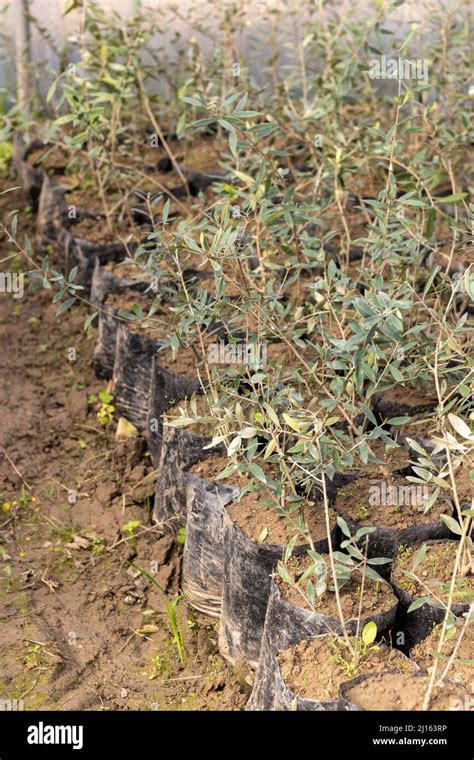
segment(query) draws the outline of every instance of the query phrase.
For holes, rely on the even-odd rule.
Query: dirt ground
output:
[[[49,291],[25,291],[22,299],[0,292],[1,389],[0,462],[0,700],[20,700],[24,710],[242,710],[250,694],[249,672],[229,668],[217,652],[217,622],[197,616],[183,601],[178,603],[186,652],[180,663],[163,596],[151,581],[130,566],[130,561],[154,576],[172,602],[179,594],[181,546],[152,526],[150,515],[155,474],[142,439],[115,440],[116,423],[103,427],[87,397],[105,388],[92,372],[91,362],[96,331],[83,332],[86,312],[82,307],[58,318]],[[0,269],[25,271],[24,263],[16,259],[3,260],[12,252],[2,235]],[[20,195],[0,195],[0,215],[3,220],[10,209],[24,206]],[[33,220],[22,219],[18,228],[33,237]],[[122,527],[136,520],[132,534]]]

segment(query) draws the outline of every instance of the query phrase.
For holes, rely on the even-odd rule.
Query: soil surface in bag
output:
[[[414,661],[424,670],[429,671],[437,664],[437,673],[440,678],[453,655],[452,663],[448,669],[446,677],[453,682],[462,684],[472,695],[474,691],[474,672],[472,663],[474,658],[474,626],[472,622],[464,626],[465,618],[461,617],[452,628],[448,629],[440,654],[438,652],[442,624],[437,625],[425,639],[413,647],[410,654]]]
[[[285,649],[311,638],[331,633],[342,634],[341,625],[338,618],[330,616],[336,606],[331,600],[324,606],[321,602],[317,611],[312,611],[303,597],[299,595],[295,605],[283,598],[282,583],[272,582],[271,584],[265,623],[261,644],[259,663],[250,700],[247,705],[247,710],[275,710],[282,693],[282,684],[277,659],[277,651]],[[346,587],[346,594],[341,593],[342,608],[349,612],[345,615],[347,633],[355,635],[358,629],[357,621],[360,617],[359,630],[369,621],[375,622],[379,635],[389,629],[394,621],[398,602],[390,587],[383,581],[376,587],[383,586],[383,593],[369,589],[368,603],[364,594],[362,602],[362,610],[359,617],[360,593],[360,585],[355,584],[355,592]],[[325,593],[325,597],[334,597],[334,593]],[[289,588],[287,583],[284,588]]]
[[[429,684],[429,676],[420,673],[392,672],[387,672],[366,676],[362,676],[343,686],[341,690],[344,700],[362,710],[410,711],[419,711],[423,709],[424,698]],[[435,686],[433,690],[429,709],[433,711],[460,709],[468,709],[459,705],[467,704],[467,693],[463,687],[446,681],[443,686]]]
[[[425,506],[431,494],[427,487],[415,484],[400,476],[393,476],[386,480],[370,479],[357,479],[341,487],[336,493],[333,506],[336,513],[346,519],[352,534],[362,527],[373,527],[377,529],[368,535],[368,557],[395,557],[400,545],[414,545],[433,539],[448,539],[451,535],[449,529],[440,517],[445,514],[452,517],[454,507],[450,501],[440,498],[425,512]],[[390,565],[380,565],[379,572],[385,577],[390,571]]]
[[[205,461],[196,463],[188,472],[203,479],[219,482],[240,488],[244,487],[249,479],[242,473],[236,471],[226,476],[225,479],[218,479],[219,474],[232,462],[227,456],[217,456]]]
[[[327,536],[326,521],[322,503],[305,503],[302,507],[291,513],[278,508],[275,501],[275,509],[260,502],[270,500],[272,493],[263,491],[246,493],[242,499],[227,506],[226,511],[231,520],[237,524],[247,538],[264,546],[273,545],[279,545],[283,548],[295,534],[299,533],[296,546],[309,543],[308,534],[315,543],[325,540]],[[336,526],[336,515],[331,508],[330,513],[330,524],[331,532]],[[306,529],[303,534],[302,526],[303,522]]]
[[[445,606],[448,601],[450,584],[453,572],[456,554],[459,544],[456,540],[427,542],[420,547],[402,547],[393,565],[391,582],[399,598],[399,605],[394,630],[395,641],[405,651],[409,651],[429,634],[435,624],[441,622],[445,615]],[[469,575],[456,580],[451,611],[454,615],[458,616],[466,612],[474,596],[474,577]],[[426,603],[408,612],[409,606],[420,597],[432,598],[437,606]],[[408,577],[403,571],[410,573],[417,578]],[[420,559],[422,552],[426,552],[424,558]],[[415,559],[418,563],[414,569]]]
[[[373,456],[368,461],[363,463],[357,453],[353,452],[354,463],[349,467],[345,466],[340,468],[341,474],[354,474],[359,478],[366,478],[369,476],[372,478],[388,478],[390,475],[411,470],[410,459],[413,459],[413,452],[409,449],[403,446],[396,447],[392,446],[388,447],[381,441],[367,441]],[[373,461],[375,457],[378,461]]]
[[[277,656],[282,677],[287,687],[299,697],[326,702],[338,700],[340,683],[345,681],[354,670],[353,655],[348,649],[342,637],[328,636],[320,636],[307,641],[303,641],[288,649],[280,650]],[[417,666],[399,651],[384,644],[373,644],[361,659],[354,675],[362,675],[368,673],[382,673],[388,670],[416,671]]]
[[[372,581],[365,579],[362,598],[361,617],[366,618],[373,614],[389,609],[397,602],[396,598],[389,584],[383,581]],[[346,622],[356,620],[359,614],[361,595],[362,580],[360,572],[356,571],[350,581],[345,584],[339,591],[340,604]],[[275,580],[285,601],[296,607],[311,611],[312,608],[305,596],[305,585],[308,579],[298,588],[283,581],[280,576],[276,575]],[[327,616],[339,621],[336,594],[328,588],[314,604],[314,611],[320,615]],[[290,576],[296,584],[313,561],[307,556],[302,557],[292,557],[285,566]],[[332,586],[329,555],[322,555],[328,570],[327,584]]]
[[[398,587],[413,596],[429,596],[430,591],[444,604],[448,603],[449,588],[454,568],[455,558],[458,547],[458,541],[434,541],[423,545],[427,548],[425,556],[413,570],[413,566],[420,547],[402,548],[394,564],[392,575],[392,579]],[[462,578],[457,577],[453,598],[454,604],[467,604],[470,597],[474,597],[474,575],[468,575]],[[417,576],[418,581],[403,574],[403,570]]]
[[[159,352],[158,358],[161,367],[172,373],[195,379],[199,376],[206,382],[207,378],[205,365],[209,364],[210,350],[210,346],[214,343],[218,343],[220,339],[216,334],[215,338],[206,338],[204,341],[204,349],[205,353],[203,357],[200,341],[197,335],[193,345],[179,348],[174,356],[171,348],[166,348]]]
[[[424,507],[431,493],[426,493],[422,486],[418,486],[403,477],[396,476],[387,481],[372,479],[358,479],[343,486],[338,490],[333,505],[336,512],[346,517],[351,521],[365,526],[384,527],[401,530],[418,525],[437,523],[444,525],[441,520],[441,514],[452,515],[454,507],[448,500],[438,499],[426,513]]]
[[[466,508],[470,508],[472,500],[474,497],[474,482],[471,478],[470,474],[471,470],[467,462],[457,468],[454,473],[457,493],[461,504],[466,504]]]
[[[434,409],[438,402],[434,389],[424,390],[398,384],[391,388],[375,395],[372,400],[372,410],[387,419],[408,415],[413,415]]]

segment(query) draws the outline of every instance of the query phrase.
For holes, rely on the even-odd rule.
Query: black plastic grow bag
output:
[[[241,491],[237,488],[206,480],[187,472],[183,476],[186,489],[187,516],[185,545],[184,549],[182,573],[182,588],[187,599],[194,608],[212,617],[219,617],[221,612],[224,556],[223,547],[223,528],[222,523],[225,505],[236,498]]]
[[[306,639],[328,633],[340,634],[342,631],[339,619],[294,606],[283,599],[276,583],[272,580],[271,584],[259,659],[253,690],[247,706],[247,710],[273,710],[275,702],[275,675],[278,664],[276,652],[280,649],[286,649]],[[360,622],[359,628],[361,631],[367,622],[374,621],[377,626],[377,631],[381,635],[391,627],[395,619],[398,604],[396,600],[388,610],[364,617]],[[346,623],[346,629],[349,634],[355,634],[357,629],[357,620],[351,620]]]
[[[28,156],[34,151],[45,146],[40,139],[35,138],[29,142],[26,141],[22,133],[17,131],[14,135],[13,142],[13,155],[12,160],[13,168],[20,181],[22,189],[31,205],[33,211],[37,211],[44,176],[47,176],[42,167],[36,167],[30,164],[27,160]]]
[[[194,434],[186,429],[163,425],[161,451],[158,464],[159,473],[156,481],[153,514],[153,519],[165,532],[170,530],[174,532],[186,523],[186,487],[184,475],[185,470],[198,462],[211,457],[226,454],[223,446],[203,449],[213,440],[209,437]]]
[[[445,616],[446,610],[444,606],[436,606],[426,603],[420,607],[408,612],[410,605],[423,594],[417,595],[411,593],[400,587],[392,577],[391,584],[399,602],[394,628],[394,640],[401,650],[407,653],[430,633],[434,626],[442,622]],[[469,604],[456,603],[451,606],[451,613],[458,617],[468,612]],[[453,544],[458,543],[453,540]]]
[[[45,172],[39,197],[38,209],[36,221],[36,237],[37,243],[41,251],[45,253],[49,251],[50,247],[55,245],[58,241],[62,231],[66,228],[68,223],[67,212],[67,207],[65,196],[67,189],[55,183]]]
[[[141,432],[146,431],[149,408],[153,358],[159,348],[163,345],[163,341],[135,332],[125,323],[120,323],[117,330],[115,358],[113,376],[113,385],[116,411],[135,426]]]
[[[121,243],[102,244],[85,240],[74,236],[72,230],[63,226],[60,231],[58,241],[63,264],[63,271],[67,277],[73,268],[77,267],[77,273],[74,282],[84,288],[86,296],[89,296],[96,259],[102,264],[112,261],[121,262],[126,256],[130,249]]]
[[[175,373],[161,366],[159,353],[157,353],[153,362],[151,374],[150,401],[147,428],[147,442],[153,464],[157,467],[160,466],[163,431],[162,416],[174,403],[201,391],[201,386],[198,379]]]
[[[115,361],[116,340],[119,321],[116,316],[117,310],[103,304],[107,295],[111,293],[118,293],[128,290],[135,290],[144,293],[150,285],[146,282],[132,281],[116,277],[113,273],[106,270],[101,266],[97,258],[92,279],[90,301],[93,306],[99,310],[97,322],[98,329],[96,343],[94,348],[93,361],[94,370],[97,377],[108,380],[112,378]]]
[[[271,577],[279,560],[283,558],[285,545],[265,545],[246,537],[240,528],[225,511],[223,520],[224,552],[224,576],[222,609],[219,639],[219,648],[222,655],[233,664],[244,661],[257,668],[271,583]],[[327,537],[314,543],[315,552],[327,553],[329,549]],[[304,555],[309,548],[309,544],[302,544],[293,549],[293,556]],[[336,548],[339,532],[336,525],[331,532],[332,547]]]

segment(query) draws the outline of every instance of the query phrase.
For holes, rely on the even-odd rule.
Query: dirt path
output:
[[[95,332],[84,333],[85,310],[57,318],[48,292],[25,293],[22,299],[0,292],[1,387],[0,472],[0,700],[21,700],[24,709],[180,710],[243,709],[250,690],[247,673],[229,669],[217,653],[217,625],[193,614],[182,601],[179,606],[186,646],[186,664],[180,664],[161,594],[146,578],[130,568],[129,560],[155,576],[172,601],[179,589],[180,546],[153,528],[149,515],[154,475],[142,439],[115,440],[115,423],[103,429],[87,399],[105,387],[92,375],[91,362]],[[0,197],[1,215],[23,205],[21,197],[14,193]],[[127,539],[122,527],[131,521],[138,521],[137,538]],[[25,267],[11,259],[0,268]],[[10,252],[2,238],[1,260]]]

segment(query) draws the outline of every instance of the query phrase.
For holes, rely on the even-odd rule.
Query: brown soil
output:
[[[387,611],[395,605],[397,600],[390,586],[385,582],[379,582],[375,583],[366,579],[363,593],[361,617],[364,618],[368,616]],[[339,595],[345,622],[358,618],[361,590],[361,578],[359,574],[355,574],[350,581],[340,589]],[[329,555],[322,555],[328,569],[328,590],[316,602],[315,610],[320,614],[333,617],[338,617],[338,611],[335,592],[329,590],[332,586]],[[304,597],[293,585],[283,582],[279,575],[276,575],[276,580],[283,598],[292,605],[304,609],[312,609]],[[286,569],[296,584],[307,568],[312,564],[312,560],[308,556],[304,557],[292,557],[286,565]],[[307,580],[300,587],[303,594]]]
[[[325,516],[322,503],[310,504],[305,504],[299,509],[291,513],[287,510],[289,505],[285,505],[285,510],[277,507],[274,496],[270,491],[247,493],[242,499],[226,507],[227,512],[230,518],[239,525],[245,535],[252,540],[267,545],[286,545],[291,538],[298,533],[297,545],[308,544],[308,532],[314,543],[327,537]],[[335,516],[331,509],[330,518],[331,529],[335,524]],[[261,503],[265,500],[275,502],[275,508]],[[300,521],[303,521],[303,529]]]
[[[154,294],[131,290],[127,290],[120,293],[111,292],[107,294],[104,302],[104,306],[116,313],[121,312],[132,313],[134,305],[139,305],[147,315],[156,297]],[[129,320],[125,317],[122,318],[132,332],[142,334],[154,339],[163,339],[169,336],[169,326],[168,321],[160,311],[156,311],[153,315]]]
[[[366,464],[362,464],[359,456],[356,452],[356,450],[352,451],[354,458],[354,463],[352,467],[343,471],[361,473],[361,470],[364,475],[379,474],[384,477],[388,477],[395,471],[408,467],[410,463],[410,452],[405,448],[400,446],[396,448],[392,446],[388,447],[384,442],[378,440],[373,442],[369,440],[367,443],[373,455],[379,459],[381,463],[370,461]]]
[[[145,274],[137,265],[126,263],[118,263],[111,261],[103,264],[103,269],[114,274],[117,278],[141,282],[145,281],[147,279]]]
[[[414,407],[418,405],[431,403],[434,409],[438,402],[436,394],[433,388],[430,392],[423,389],[417,389],[410,386],[405,386],[400,384],[396,384],[391,388],[383,391],[380,396],[386,401],[396,402]]]
[[[196,378],[198,374],[205,377],[205,365],[207,361],[209,368],[218,367],[232,367],[241,372],[253,374],[253,368],[245,362],[239,361],[234,361],[234,357],[239,360],[245,356],[239,347],[240,343],[234,345],[225,343],[217,334],[213,336],[205,337],[203,341],[206,354],[203,358],[200,339],[196,336],[192,344],[179,349],[174,359],[171,349],[164,349],[160,354],[160,364],[165,368],[175,373],[184,375],[191,378]],[[250,355],[264,358],[266,351],[267,362],[272,361],[274,356],[282,361],[286,359],[282,355],[282,344],[267,343]]]
[[[146,314],[148,312],[155,299],[155,295],[152,292],[144,293],[138,290],[127,289],[121,292],[111,292],[107,294],[104,301],[104,305],[115,311],[131,312],[134,305],[139,305]]]
[[[401,432],[410,437],[429,439],[438,432],[432,418],[430,418],[428,413],[415,415],[409,424],[398,427],[393,431],[393,436],[395,440],[397,435]],[[413,451],[413,456],[416,456],[415,452]]]
[[[174,358],[171,348],[166,348],[159,353],[159,362],[162,367],[176,374],[182,375],[189,378],[206,377],[205,364],[208,357],[208,349],[209,345],[215,342],[219,342],[218,336],[211,338],[206,338],[203,342],[206,353],[203,358],[200,339],[196,336],[194,342],[189,346],[179,348]]]
[[[196,395],[194,408],[192,407],[189,399],[182,400],[177,403],[166,412],[165,419],[173,420],[182,417],[193,418],[197,417],[202,419],[186,426],[186,430],[196,435],[211,436],[215,423],[214,418],[210,416],[210,410],[209,405],[213,401],[208,399],[203,395]]]
[[[106,219],[83,218],[71,227],[70,231],[73,236],[80,239],[99,244],[104,244],[125,242],[129,242],[132,238],[137,242],[143,238],[143,230],[129,219],[120,220],[116,219],[112,219],[112,229],[109,229]]]
[[[190,468],[189,472],[198,476],[204,479],[213,480],[227,467],[232,463],[231,459],[224,456],[212,457],[204,461],[197,463]],[[236,471],[225,477],[222,482],[237,487],[242,488],[249,482],[249,475]],[[270,468],[261,465],[265,473],[271,476]]]
[[[442,267],[443,272],[447,269],[450,275],[454,273],[463,273],[473,262],[472,251],[465,251],[456,251],[452,257],[450,251],[446,252],[437,252],[434,256],[434,262]]]
[[[213,457],[193,465],[189,470],[189,472],[203,479],[211,480],[215,480],[218,474],[231,464],[231,459],[224,456],[220,457]],[[238,487],[243,487],[247,481],[246,475],[239,472],[234,472],[225,478],[224,483]]]
[[[171,191],[182,186],[182,179],[173,167],[170,172],[157,171],[157,162],[168,157],[165,149],[161,144],[155,147],[147,140],[137,141],[133,147],[127,145],[121,146],[121,154],[117,164],[128,168],[125,175],[130,182],[130,187],[137,185],[142,189],[147,191],[151,189],[154,193],[163,191],[163,187]],[[184,174],[194,171],[204,172],[219,171],[219,162],[222,157],[222,144],[213,136],[200,136],[189,142],[172,138],[168,141],[168,145]],[[170,215],[177,213],[185,214],[191,213],[196,204],[196,198],[188,198],[184,196],[177,202],[171,198]],[[212,189],[203,190],[205,196],[212,197]],[[147,170],[144,176],[145,166]]]
[[[67,203],[76,207],[98,215],[104,215],[104,205],[99,193],[89,179],[72,175],[69,172],[62,185],[67,188],[65,199]],[[114,207],[122,198],[124,194],[111,188],[107,191],[107,200],[109,208]]]
[[[473,656],[474,650],[474,627],[471,623],[466,626],[461,639],[459,638],[464,627],[464,621],[457,624],[454,635],[444,641],[440,656],[437,655],[441,629],[441,625],[436,626],[428,636],[411,650],[410,654],[417,664],[425,670],[430,670],[437,662],[437,674],[441,676],[451,656],[456,648],[454,660],[448,671],[447,678],[455,683],[461,683],[470,693],[474,693],[474,660]],[[461,643],[457,646],[459,639]]]
[[[474,497],[474,481],[471,477],[471,473],[473,472],[473,468],[466,463],[466,465],[461,465],[455,472],[455,480],[457,493],[460,503],[464,502],[469,504],[469,508],[471,506],[471,502]]]
[[[414,596],[426,596],[431,592],[445,604],[448,600],[450,584],[454,568],[455,558],[458,547],[458,541],[434,541],[424,545],[428,547],[427,554],[413,572],[413,563],[421,547],[417,546],[403,549],[394,563],[392,574],[393,581],[398,585]],[[474,591],[474,578],[473,575],[457,579],[453,602],[459,604],[467,604],[473,599]],[[419,577],[420,582],[410,578],[402,573],[403,569]]]
[[[332,701],[338,698],[340,683],[350,678],[368,673],[382,673],[388,670],[416,670],[416,665],[398,651],[385,645],[372,645],[365,656],[360,661],[356,669],[353,665],[353,656],[342,639],[334,636],[321,636],[308,641],[304,641],[291,648],[277,653],[283,679],[286,685],[299,697],[324,701]],[[356,642],[354,637],[352,643]]]
[[[184,170],[206,172],[219,170],[219,162],[222,156],[222,150],[228,148],[225,141],[221,143],[213,136],[201,136],[186,144],[182,141],[174,140],[171,143],[171,149],[186,156],[183,166]]]
[[[47,146],[30,152],[27,157],[27,163],[36,167],[42,167],[48,174],[53,175],[57,173],[62,174],[68,163],[69,157],[58,147]]]
[[[345,695],[349,700],[365,710],[409,711],[422,710],[424,698],[429,682],[429,677],[407,673],[380,673],[351,688]],[[469,709],[458,705],[466,703],[464,690],[453,684],[446,683],[443,687],[435,686],[433,691],[429,710],[439,710]]]
[[[297,545],[308,544],[308,532],[314,542],[324,539],[327,534],[325,517],[321,503],[302,502],[301,507],[290,513],[291,505],[287,500],[283,509],[279,503],[273,491],[258,483],[259,490],[252,491],[244,494],[240,501],[236,501],[226,507],[229,517],[239,525],[245,535],[250,539],[266,545],[286,545],[292,536],[299,533]],[[212,480],[230,464],[231,460],[225,457],[213,457],[192,466],[189,471],[202,478]],[[253,479],[248,473],[233,472],[221,482],[243,489]],[[265,474],[272,479],[278,478],[279,474],[271,464],[258,462]],[[335,523],[335,515],[331,509],[330,518],[331,529]],[[302,526],[300,520],[304,521]]]
[[[403,529],[418,525],[440,522],[442,514],[452,514],[453,509],[451,504],[445,501],[439,500],[432,506],[428,512],[424,513],[424,492],[417,489],[416,484],[412,483],[405,478],[395,476],[388,481],[360,479],[351,482],[338,489],[334,503],[334,508],[337,513],[365,525]],[[383,501],[396,503],[377,504],[372,502]],[[386,490],[382,491],[383,486]]]
[[[148,509],[155,478],[142,438],[114,441],[114,425],[102,428],[86,399],[100,391],[104,385],[95,379],[91,368],[95,333],[83,329],[87,311],[80,308],[57,319],[50,291],[26,292],[22,300],[4,294],[0,299],[0,331],[2,343],[2,389],[0,539],[0,699],[23,699],[25,710],[49,709],[56,710],[182,710],[243,709],[250,692],[245,672],[232,670],[218,657],[216,625],[196,615],[182,602],[180,606],[188,659],[184,667],[178,661],[161,595],[150,581],[128,570],[130,560],[154,575],[172,599],[178,591],[181,547],[152,527]],[[25,203],[18,192],[0,196],[0,215]],[[132,520],[138,520],[137,539],[127,541],[122,526]],[[35,238],[31,229],[24,227],[20,216],[19,233]],[[76,361],[68,362],[69,348],[76,348]]]

